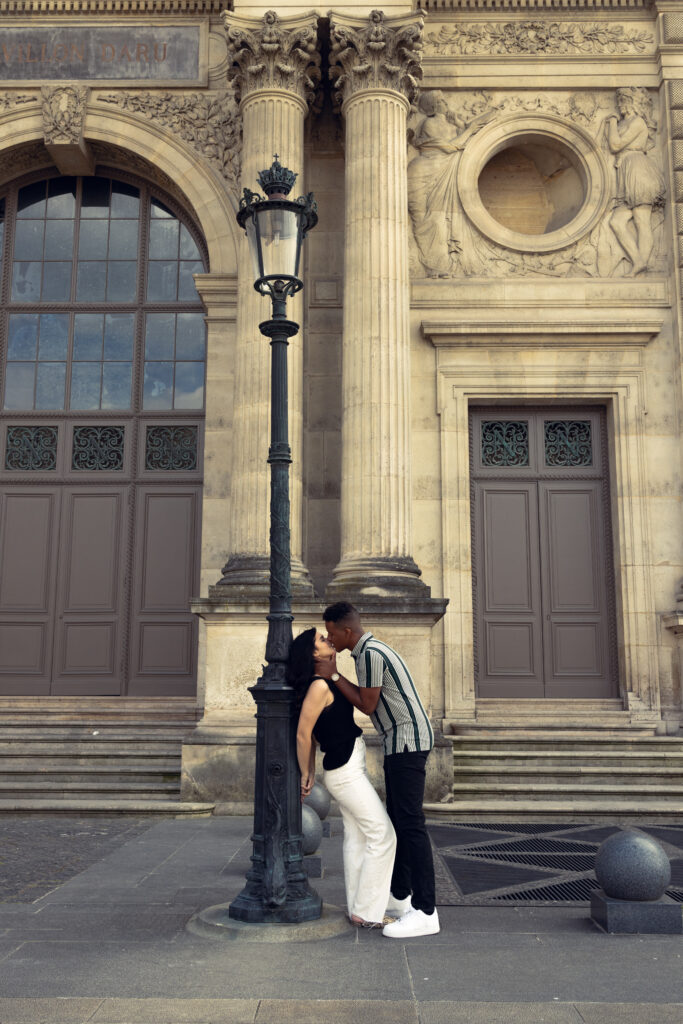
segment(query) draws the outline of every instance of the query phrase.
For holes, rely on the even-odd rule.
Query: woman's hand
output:
[[[302,804],[304,800],[310,793],[313,787],[315,780],[314,771],[301,776],[301,798]]]

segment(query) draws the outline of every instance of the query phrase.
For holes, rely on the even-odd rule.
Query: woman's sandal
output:
[[[395,919],[391,917],[385,916],[381,922],[377,922],[365,921],[350,914],[349,919],[353,925],[368,930],[374,930],[382,928],[386,925],[393,922]]]

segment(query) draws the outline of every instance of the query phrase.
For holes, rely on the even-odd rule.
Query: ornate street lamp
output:
[[[266,198],[245,188],[237,217],[249,240],[256,277],[254,288],[272,299],[272,318],[261,323],[258,328],[271,342],[271,441],[268,459],[271,469],[270,518],[270,587],[266,662],[263,674],[250,690],[257,705],[257,724],[253,850],[245,887],[229,908],[230,918],[253,923],[294,923],[320,918],[321,898],[309,885],[302,858],[302,829],[299,773],[296,755],[296,718],[291,687],[286,684],[285,668],[292,637],[291,620],[289,465],[292,453],[288,441],[287,340],[298,332],[299,324],[286,318],[286,300],[304,287],[298,276],[302,241],[318,219],[312,193],[295,200],[287,199],[297,175],[280,164],[277,154],[271,167],[257,176]]]

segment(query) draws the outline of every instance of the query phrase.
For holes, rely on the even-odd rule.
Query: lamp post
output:
[[[293,201],[287,198],[297,175],[280,164],[276,154],[270,169],[261,171],[258,177],[266,198],[245,188],[236,220],[247,233],[254,265],[256,290],[272,299],[272,317],[258,326],[271,343],[271,440],[268,459],[271,469],[270,513],[270,586],[266,662],[262,676],[250,690],[257,705],[257,722],[253,849],[245,887],[229,908],[229,918],[254,923],[294,923],[320,918],[321,898],[310,886],[303,866],[300,779],[296,755],[296,719],[292,689],[286,684],[285,671],[292,634],[290,563],[290,533],[288,411],[287,358],[288,339],[297,333],[300,325],[286,318],[286,300],[304,287],[298,276],[302,241],[318,219],[312,193]]]

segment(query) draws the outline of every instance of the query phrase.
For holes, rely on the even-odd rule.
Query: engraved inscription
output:
[[[0,31],[0,76],[4,81],[55,80],[170,80],[187,83],[199,82],[199,26],[156,27],[143,25],[130,28],[111,26],[73,26],[56,29],[13,27]]]

